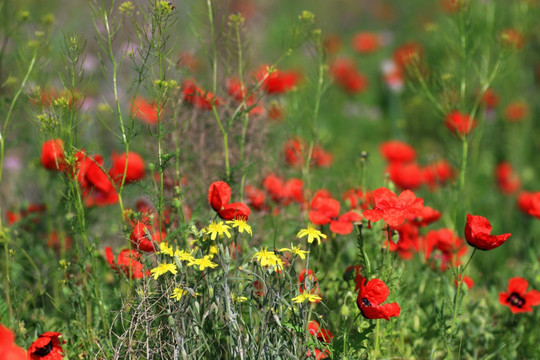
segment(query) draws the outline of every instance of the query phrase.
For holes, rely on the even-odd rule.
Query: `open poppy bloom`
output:
[[[474,286],[474,281],[471,277],[467,276],[463,276],[463,284],[464,282],[469,290]],[[457,279],[454,280],[454,284],[457,288],[459,285],[459,283]],[[461,276],[460,279],[461,281]]]
[[[158,110],[156,105],[150,103],[142,97],[138,97],[134,100],[131,112],[132,116],[144,121],[148,124],[153,125],[158,122]]]
[[[316,337],[319,342],[324,343],[331,343],[334,336],[329,330],[321,328],[318,322],[311,320],[308,324],[308,330],[309,334]],[[314,357],[316,360],[328,358],[331,355],[327,348],[322,350],[318,349],[314,349],[314,353],[313,355],[309,349],[306,354],[307,358],[311,359]]]
[[[536,306],[540,305],[540,291],[534,290],[527,291],[528,283],[526,279],[519,277],[513,277],[509,281],[507,292],[501,292],[499,295],[499,301],[501,305],[509,306],[512,313],[532,312],[532,306]]]
[[[392,229],[398,232],[399,238],[397,242],[393,242],[392,240],[386,240],[384,245],[389,247],[389,250],[392,252],[397,251],[401,259],[409,260],[413,258],[414,254],[419,248],[419,230],[417,226],[409,222],[405,222],[397,227]]]
[[[257,211],[261,211],[266,209],[267,205],[265,204],[266,196],[263,190],[259,189],[252,185],[246,185],[245,189],[245,193],[248,200],[248,204]]]
[[[250,212],[250,210],[248,206],[242,203],[228,203],[231,196],[231,190],[229,185],[222,181],[217,181],[212,183],[209,188],[208,199],[211,206],[223,220],[248,220]]]
[[[34,341],[31,345],[28,350],[28,358],[34,360],[63,360],[63,356],[61,343],[58,337],[63,336],[57,332],[46,332],[46,333],[39,335],[38,339]],[[62,343],[66,343],[63,340]]]
[[[153,233],[152,234],[153,230],[150,225],[145,224],[142,222],[138,222],[135,226],[130,235],[130,240],[134,248],[140,251],[147,252],[155,252],[154,243],[160,243],[167,235],[163,232],[158,231]]]
[[[145,174],[145,165],[144,161],[140,155],[134,152],[130,151],[127,157],[125,153],[120,155],[114,154],[112,155],[113,163],[112,167],[109,171],[110,177],[118,184],[121,182],[124,175],[124,170],[126,170],[125,180],[125,184],[141,180]],[[127,162],[127,169],[126,166],[126,160]]]
[[[120,252],[116,260],[115,259],[113,251],[110,247],[105,247],[105,256],[107,261],[113,270],[119,273],[124,273],[127,277],[136,278],[141,278],[144,276],[143,269],[143,265],[139,260],[141,255],[134,250],[125,249]]]
[[[464,136],[469,134],[477,125],[476,121],[467,114],[462,113],[458,111],[454,111],[448,115],[445,120],[445,123],[448,129],[452,131],[453,133]]]
[[[425,253],[425,261],[432,260],[439,264],[440,271],[446,270],[449,266],[458,267],[461,263],[460,258],[464,256],[467,252],[467,247],[463,239],[457,236],[453,230],[445,228],[441,229],[429,231],[426,235],[423,242],[423,249]]]
[[[465,229],[465,236],[469,245],[481,250],[491,250],[503,244],[512,234],[508,233],[500,235],[490,235],[492,227],[488,220],[482,216],[472,215],[468,214]]]
[[[336,59],[330,68],[330,73],[335,83],[346,92],[350,94],[354,94],[359,93],[367,89],[368,85],[368,79],[356,69],[356,66],[352,60],[347,58],[343,58],[339,59]]]
[[[65,158],[63,146],[63,141],[60,139],[50,139],[44,143],[42,147],[41,158],[41,163],[45,169],[53,170],[62,171],[65,165]]]
[[[519,175],[515,172],[511,163],[507,162],[502,162],[497,165],[495,172],[496,177],[498,186],[501,192],[505,194],[511,194],[515,192],[520,189],[521,185],[521,181]]]
[[[345,235],[351,233],[353,229],[353,222],[362,220],[362,215],[352,210],[345,213],[339,216],[340,208],[340,204],[338,200],[333,199],[327,191],[318,191],[314,197],[311,204],[311,209],[309,213],[309,218],[314,224],[321,225],[330,224],[330,230],[335,233]]]
[[[431,163],[427,165],[422,169],[423,173],[423,178],[424,182],[430,190],[436,189],[438,185],[443,185],[454,177],[456,173],[456,171],[446,160],[442,159]]]
[[[368,220],[377,222],[382,219],[390,226],[395,227],[403,223],[408,216],[415,216],[419,214],[423,207],[423,198],[417,198],[413,192],[409,190],[405,190],[398,196],[393,192],[386,188],[380,188],[373,191],[372,193],[375,205],[373,209],[364,211],[363,216]]]
[[[391,140],[385,142],[381,144],[379,148],[380,152],[383,156],[388,162],[413,162],[416,158],[416,152],[413,147],[406,143],[398,140]]]
[[[517,203],[520,210],[528,214],[537,218],[540,218],[540,192],[535,192],[521,191],[518,197]]]
[[[401,69],[405,69],[409,66],[415,65],[420,63],[422,59],[423,55],[423,47],[419,43],[413,42],[408,42],[403,44],[395,50],[394,55],[394,60]]]
[[[418,214],[414,215],[410,215],[406,218],[410,221],[415,225],[419,227],[424,227],[440,219],[441,216],[440,212],[428,206],[424,206]]]
[[[200,88],[191,80],[185,80],[182,85],[183,90],[182,92],[184,101],[189,104],[196,108],[204,110],[211,110],[213,106],[219,106],[223,101],[222,99],[217,97],[211,92],[207,92]]]
[[[15,344],[15,337],[13,333],[7,328],[0,324],[0,359],[11,360],[26,360],[28,359],[26,351],[21,348]]]
[[[293,89],[297,84],[300,78],[299,74],[293,71],[283,71],[275,68],[273,72],[269,72],[269,67],[266,65],[262,65],[259,69],[256,74],[256,79],[262,82],[261,88],[268,94],[283,94]]]
[[[381,39],[379,35],[375,33],[369,32],[360,32],[353,37],[352,44],[353,49],[360,53],[366,54],[376,52],[381,46]]]
[[[395,162],[388,165],[386,171],[393,183],[401,189],[405,189],[414,190],[421,186],[424,181],[424,172],[416,162],[407,163]]]
[[[360,283],[360,287],[357,299],[357,305],[364,317],[368,319],[384,319],[388,320],[392,317],[396,317],[400,315],[400,307],[396,302],[381,305],[387,298],[389,294],[389,290],[386,284],[381,279],[373,279],[365,283],[365,279]]]

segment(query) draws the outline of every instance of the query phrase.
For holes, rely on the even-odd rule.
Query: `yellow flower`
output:
[[[173,252],[173,248],[166,242],[161,242],[160,245],[160,251],[159,253],[168,255],[172,257],[173,257],[174,253]]]
[[[234,302],[235,301],[239,303],[241,303],[248,300],[248,298],[243,296],[236,296],[235,294],[231,294],[231,298],[232,298]]]
[[[176,288],[173,290],[173,294],[169,297],[176,300],[177,301],[179,301],[181,297],[187,293],[187,290],[180,288]]]
[[[226,235],[230,239],[231,235],[229,231],[230,227],[222,222],[221,221],[217,222],[212,221],[207,227],[202,230],[206,233],[210,235],[211,239],[211,240],[215,240],[218,235],[222,238]]]
[[[174,256],[175,256],[181,261],[191,261],[194,259],[192,255],[188,252],[184,250],[178,250],[178,249],[174,252]]]
[[[310,302],[316,302],[322,300],[322,298],[315,294],[303,293],[294,298],[292,298],[292,301],[299,303],[305,302],[306,300]]]
[[[310,223],[306,229],[301,229],[298,233],[296,237],[301,238],[307,235],[308,239],[307,238],[308,243],[312,243],[315,240],[317,240],[317,243],[320,244],[321,238],[325,239],[328,237],[327,236],[315,228],[315,225]]]
[[[155,268],[151,270],[151,274],[153,275],[155,280],[160,276],[168,272],[170,272],[173,274],[177,274],[177,269],[176,265],[171,263],[172,264],[161,264]]]
[[[200,259],[193,259],[188,265],[188,266],[197,265],[199,266],[199,270],[202,271],[206,269],[207,267],[212,268],[214,268],[218,266],[219,265],[210,261],[210,256],[205,256],[204,258]]]
[[[252,231],[251,226],[247,224],[246,220],[243,220],[235,219],[233,220],[225,222],[228,224],[231,224],[233,228],[238,228],[238,231],[241,233],[245,232],[244,231],[248,233],[252,236]]]
[[[209,248],[209,254],[213,256],[214,255],[218,253],[218,247],[214,245]]]
[[[301,248],[300,247],[292,246],[292,249],[286,248],[279,249],[280,252],[284,252],[286,251],[298,256],[303,260],[306,258],[306,254],[310,253],[308,252],[310,251],[301,250]]]
[[[258,252],[254,254],[253,259],[257,259],[260,263],[261,266],[271,266],[276,268],[276,270],[281,271],[283,268],[283,263],[281,259],[273,252],[268,251],[267,248],[263,248]]]

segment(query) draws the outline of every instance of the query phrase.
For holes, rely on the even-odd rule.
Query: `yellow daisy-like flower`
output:
[[[232,297],[233,301],[235,301],[239,303],[240,303],[244,302],[248,300],[248,298],[243,296],[236,296],[235,294],[231,294],[231,299]]]
[[[160,245],[160,249],[159,253],[162,254],[168,255],[172,257],[174,256],[173,248],[166,242],[162,242],[158,245]]]
[[[229,231],[230,227],[226,225],[221,221],[217,222],[212,221],[207,227],[202,230],[206,233],[210,235],[211,240],[215,240],[218,235],[221,239],[225,236],[229,237],[230,239],[231,235]]]
[[[181,297],[187,293],[187,290],[186,290],[182,288],[176,288],[173,290],[173,294],[169,297],[176,300],[177,301],[179,301]]]
[[[315,239],[319,245],[321,241],[321,238],[325,239],[328,237],[327,236],[318,230],[316,229],[314,224],[310,223],[307,228],[303,229],[300,230],[297,235],[297,238],[301,238],[307,235],[308,239],[307,238],[308,243],[312,243]]]
[[[269,266],[275,267],[277,271],[281,271],[283,268],[283,263],[282,261],[274,252],[268,251],[266,247],[264,248],[263,248],[258,252],[254,254],[253,259],[257,259],[262,267]]]
[[[231,224],[233,228],[238,228],[238,231],[241,233],[245,232],[250,234],[251,237],[252,235],[252,229],[250,225],[244,220],[235,219],[233,220],[225,222],[228,224]]]
[[[191,253],[188,252],[184,250],[178,250],[178,249],[174,252],[174,256],[179,259],[177,260],[184,261],[191,261],[194,259]]]
[[[303,261],[306,257],[306,255],[310,252],[308,251],[302,250],[300,247],[292,246],[292,249],[286,248],[279,249],[280,252],[286,252],[284,251],[290,252],[294,255],[299,256]]]
[[[187,265],[190,266],[196,265],[199,266],[199,270],[202,271],[206,269],[207,268],[214,268],[218,266],[218,264],[214,263],[210,260],[212,258],[209,256],[205,256],[204,258],[200,259],[194,259]]]
[[[218,253],[218,247],[214,245],[209,248],[209,254],[213,256],[214,255]]]
[[[151,273],[156,281],[159,276],[160,276],[168,272],[170,272],[173,274],[177,274],[177,268],[175,264],[169,263],[171,264],[161,264],[159,265],[155,268],[151,270]]]
[[[312,303],[315,302],[322,300],[322,298],[315,294],[303,293],[291,299],[291,300],[297,303],[302,303],[306,301],[308,301]]]

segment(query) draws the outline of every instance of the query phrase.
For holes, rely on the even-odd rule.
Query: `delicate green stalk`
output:
[[[458,186],[458,193],[460,196],[464,188],[466,178],[466,174],[468,155],[468,147],[469,145],[468,140],[466,136],[461,136],[462,144],[462,156],[460,170],[460,174]]]
[[[214,21],[213,17],[212,0],[207,0],[208,14],[210,29],[211,33],[212,53],[212,91],[215,96],[217,89],[217,51],[215,37]]]
[[[452,321],[449,334],[449,338],[447,340],[447,359],[451,359],[452,350],[451,348],[454,332],[455,327],[457,323],[458,316],[458,312],[461,305],[461,290],[464,279],[464,273],[471,261],[476,252],[476,248],[475,247],[470,257],[464,267],[458,270],[458,276],[455,280],[459,283],[458,284],[454,300],[454,304]]]
[[[376,322],[375,340],[374,355],[374,359],[377,359],[379,354],[380,331],[380,319],[377,319]]]
[[[10,292],[11,292],[10,285],[11,280],[10,277],[10,261],[9,250],[7,240],[4,236],[3,239],[4,243],[5,261],[5,272],[6,270],[5,286],[6,302],[8,306],[10,318],[11,321],[13,318],[13,308],[12,306]]]

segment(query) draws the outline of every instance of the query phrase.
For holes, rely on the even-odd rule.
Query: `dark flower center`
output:
[[[372,305],[367,298],[362,298],[362,303],[363,305],[368,307],[372,306]]]
[[[512,305],[517,307],[520,308],[525,304],[525,299],[520,296],[520,295],[515,292],[510,294],[506,301]]]
[[[37,349],[32,353],[34,354],[42,357],[47,355],[51,352],[53,348],[52,341],[48,341],[50,342],[45,346]]]

